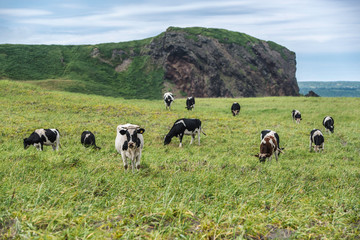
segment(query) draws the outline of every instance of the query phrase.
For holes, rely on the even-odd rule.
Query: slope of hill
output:
[[[219,29],[193,28],[181,28],[169,27],[167,31],[155,37],[137,41],[91,45],[68,46],[50,45],[0,45],[0,78],[27,81],[47,88],[110,96],[119,96],[127,98],[160,98],[163,91],[174,91],[178,97],[189,95],[201,97],[225,97],[291,95],[298,95],[298,87],[295,76],[296,66],[295,53],[273,42],[260,40],[245,34]]]
[[[360,157],[360,140],[358,134],[358,111],[354,111],[360,105],[360,98],[321,98],[287,97],[247,98],[234,99],[226,98],[198,98],[194,112],[184,109],[186,99],[176,99],[171,111],[166,110],[161,100],[136,100],[43,90],[36,86],[19,82],[0,80],[0,207],[0,239],[239,239],[275,239],[281,236],[291,239],[356,239],[360,234],[359,221]],[[128,122],[137,124],[144,128],[144,147],[140,171],[133,174],[124,170],[121,158],[114,148],[116,126]],[[179,141],[176,137],[167,147],[163,145],[164,136],[177,118],[192,117],[201,119],[206,136],[201,135],[201,145],[189,145],[190,137],[184,136],[182,149],[178,147]],[[278,132],[285,153],[280,155],[279,160],[262,164],[254,156],[259,150],[259,134],[262,129],[271,129]],[[60,130],[62,148],[54,153],[50,147],[45,147],[43,152],[36,151],[34,147],[24,150],[22,142],[36,128],[56,128]],[[320,123],[326,114],[335,118],[335,134],[325,134],[325,151],[319,154],[309,151],[309,131],[314,128],[323,129]],[[99,151],[84,148],[79,141],[83,130],[91,130],[96,136],[97,144],[103,148]],[[243,108],[237,117],[231,116],[230,107],[234,100],[239,102]],[[303,119],[300,124],[293,123],[290,112],[295,108],[302,112]]]
[[[309,91],[313,91],[319,95],[323,97],[360,97],[360,80],[359,82],[353,81],[346,81],[324,82],[320,82],[311,81],[307,82],[298,82],[299,87],[300,89],[300,93],[304,95],[308,93]]]

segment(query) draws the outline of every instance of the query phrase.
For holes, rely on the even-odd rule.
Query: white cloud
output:
[[[52,12],[45,10],[36,9],[20,8],[10,8],[6,9],[0,9],[0,15],[15,17],[33,17],[40,16],[51,15],[52,13]]]

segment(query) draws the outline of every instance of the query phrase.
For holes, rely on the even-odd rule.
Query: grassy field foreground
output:
[[[354,239],[360,236],[360,177],[359,98],[323,98],[281,97],[226,99],[196,99],[195,111],[189,112],[185,109],[185,99],[175,99],[172,112],[166,111],[162,100],[133,100],[58,92],[49,92],[28,84],[1,80],[0,88],[0,239],[127,239],[140,238],[163,239],[175,238],[196,239],[276,239],[280,238],[303,239]],[[120,155],[115,150],[116,126],[128,122],[137,124],[146,129],[141,171],[134,173],[124,171]],[[184,136],[183,148],[178,148],[179,140],[175,138],[169,146],[163,146],[163,139],[175,120],[184,117],[200,118],[206,135],[201,135],[201,145],[189,145],[190,137]],[[62,148],[54,153],[50,147],[44,147],[44,152],[39,152],[33,147],[23,150],[22,140],[37,128],[56,128],[60,131]],[[278,160],[261,164],[253,155],[259,151],[260,133],[264,129],[276,130],[280,136],[280,146],[286,148]],[[309,151],[309,131],[314,128],[320,128],[325,134],[325,150],[321,155]],[[80,135],[83,130],[91,130],[96,136],[100,152],[83,148],[80,143]],[[335,133],[331,135],[325,133],[321,123],[325,115],[332,115],[335,121]],[[292,108],[301,111],[303,120],[299,126],[293,123],[291,117]],[[234,118],[229,111],[233,101],[238,101],[242,107],[240,115]]]

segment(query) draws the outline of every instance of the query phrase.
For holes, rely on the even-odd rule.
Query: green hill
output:
[[[115,49],[120,48],[128,54],[134,51],[138,51],[148,40],[134,42],[101,44],[94,46],[87,45],[77,46],[43,45],[0,45],[0,77],[16,80],[29,81],[47,88],[76,92],[88,93],[109,96],[120,96],[129,98],[133,98],[137,95],[141,94],[142,98],[153,98],[161,94],[162,77],[163,71],[150,63],[147,56],[135,56],[132,63],[126,72],[118,73],[114,70],[114,65],[122,59],[116,59],[107,63],[91,57],[92,50],[97,46],[105,55],[111,53],[110,49]]]
[[[136,41],[90,45],[18,45],[4,44],[0,45],[0,79],[7,79],[25,81],[50,89],[54,89],[91,94],[129,98],[138,98],[151,99],[160,98],[163,91],[174,91],[179,96],[194,95],[204,97],[273,95],[279,93],[283,95],[298,95],[298,90],[295,78],[295,68],[294,53],[275,43],[262,41],[245,34],[221,29],[193,28],[181,28],[169,27],[167,31],[152,38]],[[278,78],[280,83],[274,85]],[[271,82],[271,88],[266,85]],[[263,71],[266,75],[262,76]]]
[[[359,156],[360,142],[358,131],[358,109],[360,98],[307,98],[303,97],[229,98],[197,98],[195,110],[189,112],[185,108],[185,99],[178,99],[173,103],[172,111],[165,110],[162,100],[127,99],[44,90],[36,86],[19,82],[0,80],[0,197],[0,239],[239,239],[275,239],[281,236],[291,239],[356,239],[360,234],[359,219],[360,160]],[[116,126],[127,122],[137,124],[145,129],[140,172],[133,173],[124,171],[121,158],[114,148]],[[178,147],[179,141],[175,137],[167,147],[163,145],[164,137],[176,119],[183,117],[201,119],[206,136],[201,135],[201,145],[189,145],[190,137],[184,136],[182,149]],[[43,152],[36,151],[34,147],[24,150],[22,142],[36,128],[56,128],[60,131],[62,148],[57,152],[45,146]],[[264,129],[273,129],[280,135],[280,146],[285,148],[278,160],[262,164],[253,156],[259,151],[260,133]],[[309,133],[314,127],[323,130],[321,123],[325,115],[331,115],[335,120],[335,134],[325,134],[325,150],[321,153],[309,152]],[[99,151],[84,148],[80,143],[80,136],[83,130],[91,130],[96,136],[96,143],[103,148]],[[291,109],[300,109],[303,120],[299,125],[291,120]],[[237,117],[231,116],[230,107],[233,101],[240,102],[242,109]]]

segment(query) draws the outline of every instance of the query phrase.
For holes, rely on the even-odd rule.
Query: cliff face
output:
[[[178,89],[188,95],[192,95],[198,97],[242,97],[265,96],[295,96],[299,95],[299,90],[295,76],[296,68],[295,54],[287,49],[274,43],[251,38],[243,44],[232,42],[228,39],[219,39],[199,34],[193,34],[181,29],[173,29],[169,28],[162,36],[156,38],[147,46],[148,50],[147,52],[154,60],[158,64],[162,65],[165,72],[164,79],[175,84]]]

